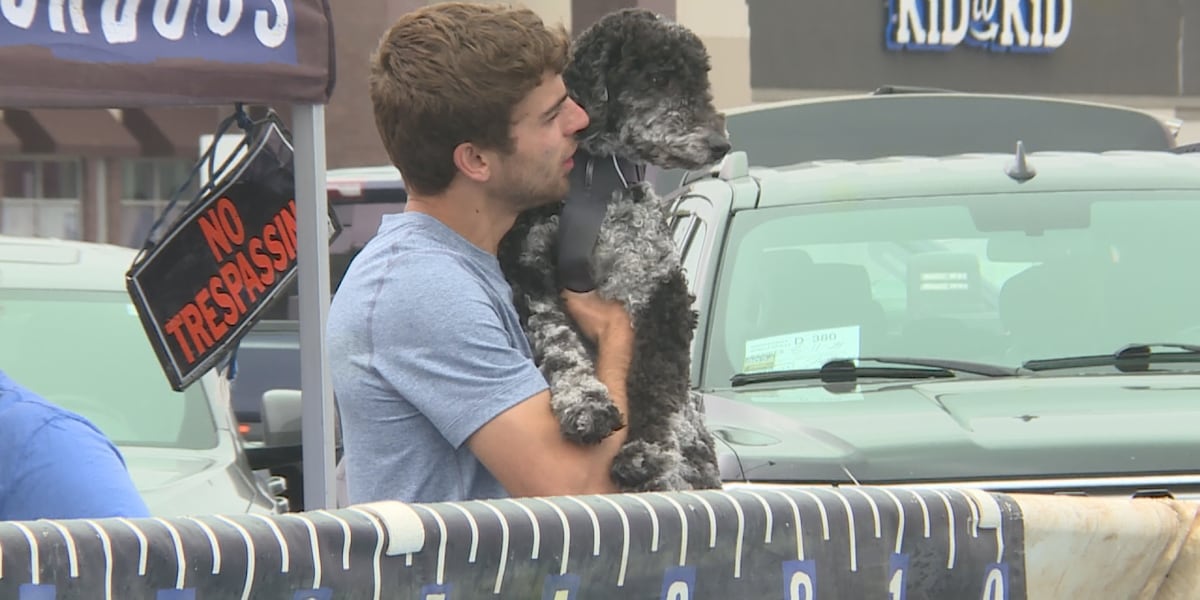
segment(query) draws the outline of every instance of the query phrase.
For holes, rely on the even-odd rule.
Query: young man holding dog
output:
[[[352,503],[386,500],[425,502],[515,496],[616,492],[609,469],[626,435],[620,429],[598,445],[585,447],[566,441],[551,410],[547,383],[535,365],[496,255],[499,242],[523,210],[562,200],[567,194],[576,134],[588,124],[587,114],[568,97],[561,76],[570,52],[566,32],[549,28],[530,10],[493,4],[439,3],[402,16],[383,37],[371,64],[370,93],[381,138],[409,193],[405,213],[386,216],[378,232],[351,264],[332,302],[327,329],[334,387],[342,421],[348,499]],[[625,383],[634,336],[624,307],[589,294],[563,293],[564,305],[581,330],[598,345],[597,373],[622,413],[627,414]]]

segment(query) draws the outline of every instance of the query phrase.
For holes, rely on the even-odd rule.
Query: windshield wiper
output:
[[[1176,343],[1127,344],[1112,354],[1075,356],[1031,360],[1024,362],[1021,368],[1032,371],[1039,371],[1101,366],[1112,366],[1123,372],[1132,372],[1147,371],[1150,365],[1156,363],[1181,363],[1200,362],[1200,345]],[[1167,352],[1154,351],[1155,347],[1178,350]]]
[[[730,380],[733,387],[759,383],[816,379],[828,383],[853,382],[860,378],[886,378],[905,379],[950,378],[962,373],[994,377],[1016,375],[1015,369],[982,363],[927,358],[879,357],[862,357],[857,359],[837,359],[826,362],[820,369],[804,369],[735,374]],[[894,366],[862,367],[857,363],[871,362],[883,365],[904,365],[901,367]]]

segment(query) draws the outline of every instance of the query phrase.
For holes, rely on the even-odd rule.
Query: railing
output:
[[[993,494],[976,490],[856,487],[790,487],[718,491],[535,498],[428,504],[380,503],[278,516],[218,515],[170,518],[0,522],[0,598],[23,600],[102,598],[171,600],[219,598],[246,599],[418,598],[429,599],[505,598],[567,600],[588,598],[751,599],[877,598],[882,599],[1185,598],[1200,584],[1200,539],[1195,504],[1161,499],[1103,499]]]

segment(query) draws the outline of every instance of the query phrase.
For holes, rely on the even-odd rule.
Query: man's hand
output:
[[[634,333],[631,320],[623,305],[617,301],[604,300],[593,291],[581,293],[564,290],[562,294],[567,312],[580,328],[582,333],[598,346],[595,366],[597,379],[605,385],[614,404],[624,417],[624,423],[628,423],[629,410],[627,388],[628,372],[634,350]],[[618,431],[617,439],[624,440],[622,428]]]
[[[594,343],[600,343],[600,340],[614,336],[619,336],[627,339],[632,337],[632,325],[628,314],[623,305],[617,301],[604,300],[593,291],[580,293],[565,290],[561,293],[567,312],[578,325],[584,335]]]

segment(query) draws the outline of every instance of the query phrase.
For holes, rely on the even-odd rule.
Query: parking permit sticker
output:
[[[746,342],[742,373],[804,369],[817,369],[830,359],[854,359],[859,357],[860,347],[860,326],[844,327],[816,330],[752,340]]]

